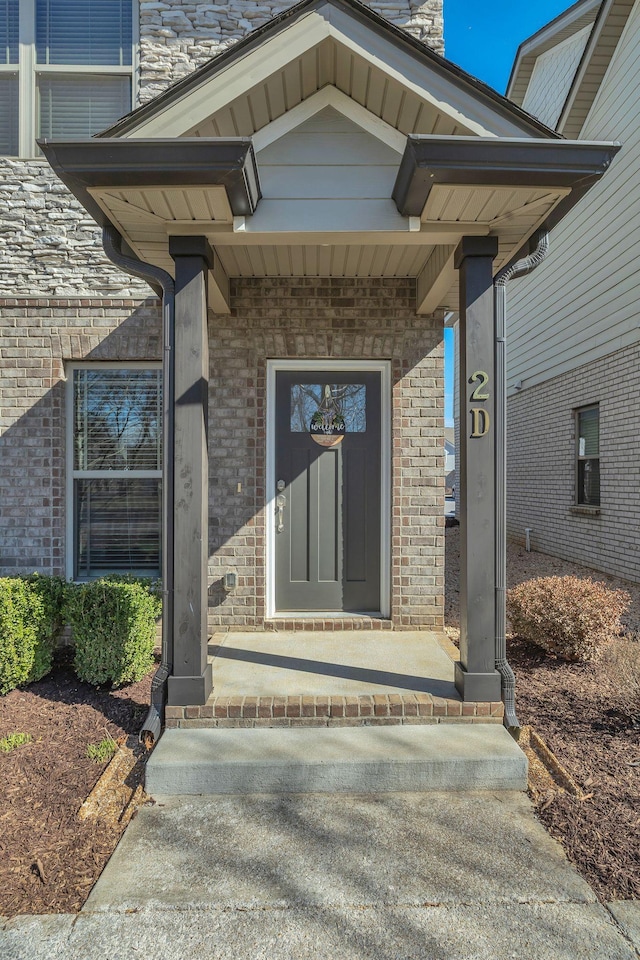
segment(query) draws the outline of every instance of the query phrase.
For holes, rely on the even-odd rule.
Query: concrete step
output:
[[[527,786],[527,758],[504,728],[496,725],[444,725],[314,728],[167,729],[147,762],[145,790],[153,796],[208,794],[359,793],[438,790],[525,790]]]

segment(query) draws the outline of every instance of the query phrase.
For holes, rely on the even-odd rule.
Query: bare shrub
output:
[[[620,617],[629,606],[630,596],[624,591],[611,589],[593,579],[564,576],[531,579],[509,590],[507,596],[507,612],[514,632],[563,660],[585,662],[597,659],[605,645],[621,633]]]
[[[640,718],[640,634],[635,634],[623,638],[610,645],[606,652],[603,665],[610,683],[609,690],[609,702],[632,719]]]

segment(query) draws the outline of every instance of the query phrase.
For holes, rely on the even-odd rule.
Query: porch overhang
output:
[[[215,254],[212,308],[228,313],[228,281],[235,276],[294,276],[298,275],[371,276],[374,263],[393,263],[393,276],[416,279],[418,313],[429,313],[440,308],[457,310],[457,283],[452,254],[463,236],[495,236],[498,240],[497,271],[513,259],[537,230],[554,226],[606,170],[620,145],[552,140],[409,135],[391,196],[359,222],[345,205],[345,216],[327,215],[322,203],[298,201],[276,216],[254,217],[262,195],[257,161],[251,138],[103,139],[76,142],[42,141],[41,148],[57,174],[101,227],[110,223],[139,258],[173,273],[168,239],[172,236],[206,236]],[[269,264],[267,273],[255,269],[258,260]],[[305,251],[296,269],[295,252]],[[315,273],[305,273],[311,262]]]
[[[230,217],[252,215],[261,196],[252,139],[239,137],[224,139],[179,138],[146,140],[100,139],[65,141],[39,140],[39,146],[55,172],[101,227],[112,221],[102,205],[97,202],[93,192],[98,187],[141,189],[164,187],[185,187],[219,188],[226,196]]]

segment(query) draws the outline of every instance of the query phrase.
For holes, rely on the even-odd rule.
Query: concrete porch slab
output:
[[[364,631],[320,632],[313,631],[215,634],[209,650],[213,656],[214,696],[358,695],[363,694],[421,692],[440,697],[459,699],[454,683],[453,662],[444,650],[437,634],[427,631]]]
[[[431,726],[303,727],[277,728],[166,730],[146,766],[146,791],[153,796],[197,794],[378,793],[413,790],[527,790],[527,758],[502,726],[479,724],[475,726],[440,724]]]

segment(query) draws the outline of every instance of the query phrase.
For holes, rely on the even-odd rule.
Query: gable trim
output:
[[[349,120],[394,150],[400,155],[405,151],[406,136],[332,85],[323,88],[254,134],[252,140],[255,152],[259,152],[289,133],[327,107],[333,108]]]
[[[555,137],[555,133],[535,118],[482,82],[436,53],[425,44],[385,19],[357,0],[303,0],[263,26],[257,29],[172,86],[153,100],[137,108],[115,124],[96,136],[109,138],[132,136],[137,130],[147,126],[153,118],[187,95],[192,89],[221,73],[238,60],[248,55],[261,44],[274,37],[314,11],[329,7],[333,8],[323,14],[328,27],[339,22],[340,15],[378,35],[396,48],[406,59],[430,67],[442,81],[448,81],[473,100],[479,108],[489,111],[520,129],[523,135]],[[342,39],[333,26],[333,35]],[[227,103],[233,98],[227,94]]]

